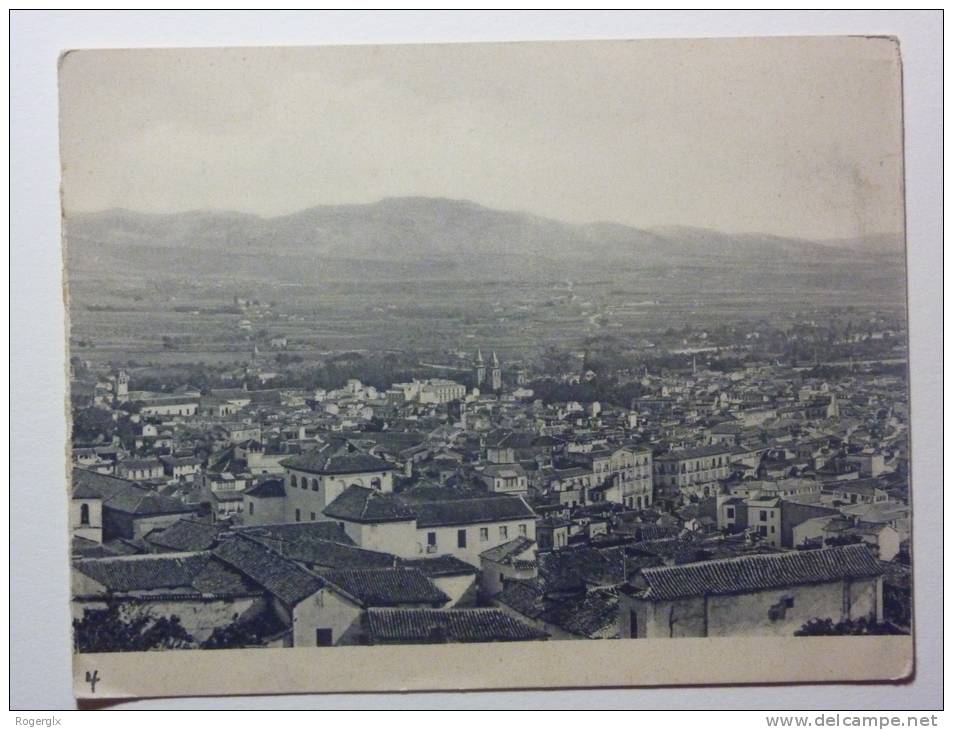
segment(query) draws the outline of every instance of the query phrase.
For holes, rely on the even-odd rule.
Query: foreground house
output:
[[[535,540],[536,514],[521,497],[485,493],[449,498],[435,498],[387,494],[372,488],[353,485],[342,492],[324,511],[324,519],[334,520],[355,543],[363,548],[389,552],[403,558],[446,555],[454,557],[476,567],[480,567],[480,555],[485,551],[519,537]]]
[[[237,621],[246,621],[260,615],[267,609],[268,599],[262,588],[209,552],[193,552],[86,559],[74,561],[72,574],[73,582],[73,618],[81,619],[86,609],[104,609],[109,601],[115,601],[142,609],[154,617],[178,617],[184,629],[199,643],[208,639],[216,628],[225,627]]]
[[[73,498],[75,514],[74,534],[91,539],[88,528],[95,527],[97,513],[101,510],[101,540],[106,541],[116,538],[140,539],[156,528],[164,528],[187,516],[194,516],[198,509],[185,504],[177,499],[165,496],[131,481],[82,469],[74,469],[72,474]]]
[[[364,642],[371,645],[391,644],[483,643],[492,642],[542,640],[548,638],[545,633],[496,609],[488,608],[441,610],[424,609],[376,609],[368,611],[364,620]]]
[[[621,638],[662,638],[749,635],[771,635],[790,636],[809,620],[829,618],[836,622],[863,618],[880,622],[883,618],[882,582],[883,568],[870,551],[862,544],[827,549],[756,555],[644,569],[633,583],[620,588],[619,620]]]

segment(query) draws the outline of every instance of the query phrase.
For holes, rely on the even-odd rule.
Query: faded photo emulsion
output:
[[[902,679],[912,673],[911,490],[900,48],[890,38],[807,38],[67,51],[59,61],[64,267],[69,349],[69,509],[75,692],[82,698],[204,694],[603,686]]]

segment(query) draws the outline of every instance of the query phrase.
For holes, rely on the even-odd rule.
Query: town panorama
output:
[[[217,246],[245,220],[221,213],[158,217],[111,210],[67,221],[72,469],[70,512],[75,648],[79,652],[603,639],[908,633],[910,629],[910,473],[906,319],[901,249],[872,254],[801,241],[753,240],[689,229],[655,234],[636,256],[582,252],[546,260],[475,242],[449,258],[413,252],[386,261],[367,250],[325,259],[264,244],[239,251]],[[370,216],[397,231],[409,220],[481,220],[466,230],[492,229],[504,214],[461,201],[397,199],[345,213]],[[522,229],[515,213],[498,240]]]

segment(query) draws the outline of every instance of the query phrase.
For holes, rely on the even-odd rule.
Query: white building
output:
[[[323,514],[325,509],[352,484],[386,493],[392,492],[394,467],[386,461],[354,449],[345,442],[329,442],[301,454],[285,459],[281,463],[285,470],[285,520],[289,522],[316,521],[330,519]]]

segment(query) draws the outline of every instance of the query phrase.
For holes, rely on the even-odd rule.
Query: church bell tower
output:
[[[475,387],[480,388],[483,384],[486,378],[486,369],[481,350],[478,348],[474,365],[474,369]]]
[[[490,382],[490,386],[492,390],[497,391],[502,388],[502,376],[500,363],[494,350],[491,359]]]

